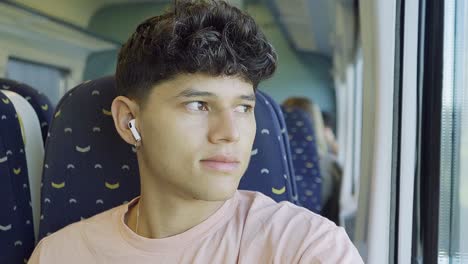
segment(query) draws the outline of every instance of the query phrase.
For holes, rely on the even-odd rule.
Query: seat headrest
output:
[[[44,143],[46,139],[49,126],[54,110],[54,106],[48,98],[47,96],[41,93],[28,85],[11,80],[7,79],[0,78],[0,89],[9,90],[14,92],[20,95],[26,99],[31,105],[34,109],[39,119],[41,126],[41,130]]]

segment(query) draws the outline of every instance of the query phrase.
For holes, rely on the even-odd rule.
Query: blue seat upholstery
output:
[[[259,91],[266,99],[272,107],[276,115],[276,119],[279,121],[279,125],[281,132],[281,136],[283,144],[280,144],[283,149],[283,159],[285,163],[286,161],[288,174],[287,175],[290,182],[291,187],[293,196],[292,198],[294,203],[300,205],[295,178],[295,171],[293,163],[290,145],[287,128],[284,115],[282,110],[280,106],[276,102],[273,98],[267,94]]]
[[[124,142],[116,132],[110,110],[111,104],[116,95],[114,77],[106,77],[94,81],[90,81],[78,86],[66,94],[58,104],[51,126],[47,143],[43,179],[42,202],[42,218],[40,229],[40,238],[82,218],[86,218],[130,200],[139,194],[139,175],[136,157],[131,145]],[[271,105],[275,104],[258,93],[255,113],[257,120],[257,133],[252,152],[251,162],[240,184],[240,189],[260,191],[278,201],[291,201],[294,193],[291,186],[291,179],[288,175],[288,166],[284,151],[279,123]]]
[[[32,212],[28,179],[28,173],[25,153],[20,123],[14,107],[12,103],[4,93],[0,91],[0,199],[1,201],[0,206],[0,263],[23,263],[28,259],[34,248],[34,233],[32,217]]]
[[[289,138],[292,154],[292,158],[295,170],[295,178],[299,195],[299,200],[301,205],[316,213],[321,213],[321,190],[322,180],[320,172],[319,158],[315,138],[314,126],[307,113],[299,109],[293,108],[283,108],[286,124],[288,128]]]
[[[255,113],[257,124],[257,130],[252,152],[251,160],[248,168],[243,178],[240,183],[239,189],[259,191],[271,197],[277,201],[289,201],[294,202],[295,189],[292,183],[292,177],[293,173],[290,171],[289,162],[291,158],[286,151],[281,132],[281,122],[284,121],[279,119],[274,109],[275,106],[279,106],[263,92],[257,91],[256,95],[257,99],[256,104]]]
[[[9,90],[14,92],[20,95],[26,99],[31,105],[34,109],[37,115],[41,125],[41,130],[44,144],[46,140],[50,122],[54,111],[54,107],[48,97],[28,85],[11,80],[0,78],[0,89]]]

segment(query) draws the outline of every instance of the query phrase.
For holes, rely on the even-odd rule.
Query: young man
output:
[[[260,82],[273,74],[276,67],[276,55],[273,49],[251,17],[224,2],[186,1],[177,3],[173,10],[161,16],[151,18],[142,23],[120,51],[116,73],[116,79],[119,96],[113,101],[112,112],[117,131],[125,142],[136,145],[141,181],[141,195],[130,202],[83,221],[71,225],[41,240],[31,258],[29,263],[276,263],[362,263],[361,258],[343,230],[327,220],[304,209],[287,202],[277,203],[260,193],[237,190],[238,184],[248,165],[256,129],[254,113],[255,90]]]

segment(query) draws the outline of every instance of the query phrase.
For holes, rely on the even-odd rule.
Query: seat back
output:
[[[34,248],[34,234],[30,195],[26,159],[21,129],[16,111],[10,99],[0,90],[0,195],[1,199],[0,210],[0,263],[22,263],[28,259]]]
[[[40,239],[48,234],[52,233],[69,224],[94,215],[130,200],[138,195],[140,183],[136,156],[131,145],[126,144],[116,132],[110,110],[112,100],[116,97],[113,77],[107,77],[93,81],[86,82],[76,87],[64,95],[58,104],[52,120],[46,145],[42,182],[43,186],[41,197],[41,223],[39,231]]]
[[[321,198],[322,180],[320,170],[319,158],[315,138],[315,132],[313,124],[307,113],[299,109],[293,108],[282,108],[288,130],[288,131],[292,154],[292,159],[296,173],[295,178],[299,194],[299,200],[302,206],[303,206],[314,212],[319,213],[321,212]]]
[[[259,91],[270,103],[276,115],[277,120],[279,121],[279,125],[281,132],[281,141],[283,142],[282,146],[284,154],[283,159],[286,163],[288,174],[287,174],[291,187],[293,198],[293,202],[298,205],[300,205],[300,202],[298,198],[298,191],[295,179],[295,171],[293,163],[290,145],[287,128],[284,115],[280,105],[279,106],[272,97],[265,93]]]
[[[43,94],[28,85],[11,80],[7,79],[0,78],[0,89],[7,90],[14,92],[22,96],[29,102],[36,112],[40,122],[44,145],[46,140],[50,122],[54,111],[54,107],[53,105],[46,95]]]
[[[59,103],[51,125],[47,142],[43,178],[42,203],[42,219],[40,229],[40,238],[82,218],[86,218],[126,202],[139,195],[139,173],[135,150],[121,139],[115,129],[110,110],[111,104],[116,95],[114,77],[106,77],[94,81],[90,81],[80,85],[66,94]],[[281,136],[278,119],[271,107],[274,102],[270,102],[260,94],[257,94],[257,104],[255,113],[257,121],[257,132],[252,152],[251,162],[240,183],[240,189],[260,191],[278,201],[291,201],[293,194],[287,169],[287,164],[284,160],[283,142],[277,139]]]
[[[274,107],[279,107],[275,101],[270,98],[263,92],[257,90],[256,97],[256,103],[255,114],[257,125],[256,135],[253,147],[251,160],[249,166],[240,183],[239,189],[258,191],[263,193],[278,201],[289,201],[294,202],[296,191],[292,182],[293,176],[289,164],[291,157],[287,150],[282,137],[282,124],[284,120],[280,119],[275,111]]]
[[[40,200],[41,182],[44,154],[44,148],[40,125],[36,112],[27,100],[20,95],[11,91],[3,90],[4,94],[9,98],[14,107],[19,118],[23,134],[23,141],[26,157],[28,171],[29,187],[31,195],[31,205],[33,212],[33,219],[35,238],[38,234],[40,215]]]

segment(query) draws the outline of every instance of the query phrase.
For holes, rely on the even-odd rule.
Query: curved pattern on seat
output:
[[[51,125],[45,151],[45,160],[42,180],[43,184],[41,199],[41,222],[39,232],[39,239],[67,225],[114,207],[132,199],[139,194],[139,174],[136,157],[131,145],[126,144],[116,132],[110,110],[112,100],[116,97],[113,78],[108,77],[93,81],[83,83],[65,94],[58,104]]]
[[[14,107],[12,103],[4,93],[0,91],[0,195],[2,203],[0,205],[0,263],[22,263],[28,259],[34,248],[34,235],[30,195],[28,179],[28,172],[20,123]]]
[[[257,91],[256,96],[256,101],[255,114],[257,125],[256,135],[253,147],[251,160],[249,166],[240,183],[239,189],[258,191],[263,193],[271,197],[277,201],[294,201],[294,191],[291,182],[291,176],[288,165],[288,157],[282,140],[280,122],[273,108],[276,103],[272,100],[268,99],[263,92]]]
[[[287,128],[284,115],[281,108],[272,97],[267,94],[263,92],[259,91],[259,93],[265,97],[270,103],[276,115],[277,120],[279,121],[279,125],[281,133],[282,142],[283,142],[282,146],[284,154],[283,155],[283,159],[286,164],[287,169],[288,173],[288,179],[290,183],[292,195],[292,200],[295,204],[300,205],[300,202],[298,198],[298,191],[295,179],[295,171],[293,163],[290,145]]]
[[[139,194],[139,174],[136,157],[131,146],[124,142],[116,132],[110,110],[111,104],[116,95],[114,77],[106,77],[93,81],[89,81],[78,86],[66,94],[58,104],[50,130],[50,135],[47,141],[43,179],[42,202],[42,218],[40,229],[40,238],[82,218],[86,218],[126,202]],[[283,162],[284,151],[281,145],[279,123],[270,106],[272,103],[258,94],[255,113],[257,120],[257,132],[251,156],[251,162],[240,184],[241,189],[260,191],[278,201],[291,200],[292,195],[290,181],[287,176],[287,164]]]
[[[283,108],[283,111],[288,129],[289,137],[292,153],[292,158],[296,173],[295,178],[299,194],[299,199],[302,205],[303,206],[316,213],[321,213],[321,190],[322,180],[320,172],[319,158],[315,139],[314,126],[307,114],[307,113],[295,108]]]
[[[11,80],[0,78],[0,89],[9,90],[14,92],[22,96],[29,102],[36,112],[40,122],[41,126],[42,136],[44,144],[46,140],[50,122],[54,111],[54,107],[53,105],[46,95],[43,94],[28,85]]]

